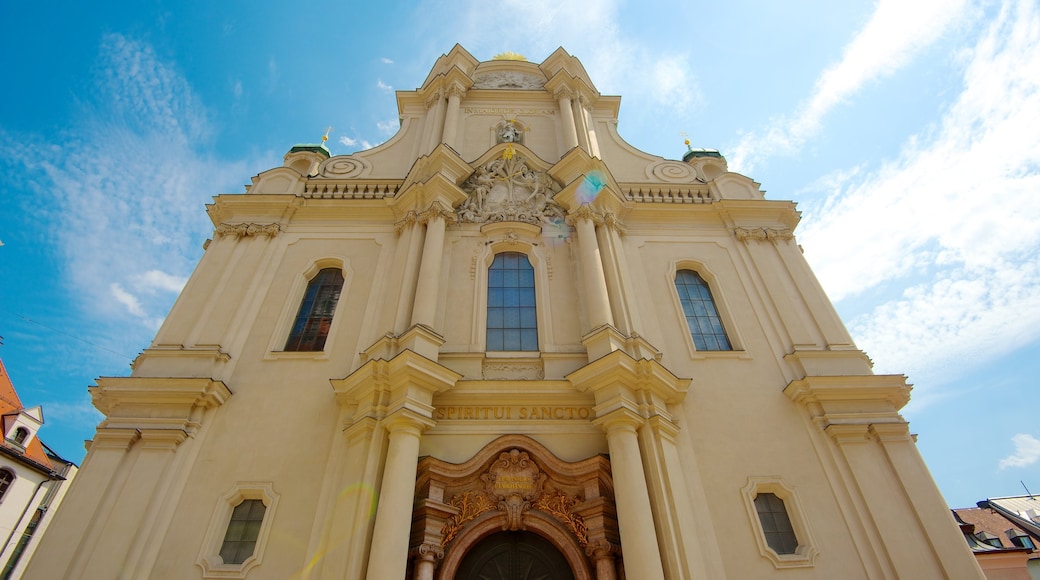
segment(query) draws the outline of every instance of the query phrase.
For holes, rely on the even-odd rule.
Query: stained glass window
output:
[[[708,285],[699,274],[691,270],[679,270],[676,275],[675,283],[687,324],[697,350],[702,351],[710,351],[731,350],[732,348],[722,324]]]
[[[538,351],[537,322],[534,276],[534,270],[527,256],[523,253],[507,252],[496,255],[488,273],[487,351]]]
[[[324,347],[344,282],[342,272],[337,268],[326,268],[321,271],[309,282],[284,351],[321,351]]]

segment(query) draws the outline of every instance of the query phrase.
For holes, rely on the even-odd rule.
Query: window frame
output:
[[[786,568],[812,567],[819,552],[794,488],[779,477],[773,476],[760,477],[752,476],[741,491],[748,517],[760,555],[770,561],[777,569]],[[772,493],[783,502],[793,529],[798,545],[793,554],[779,554],[768,545],[755,502],[755,498],[761,493]]]
[[[274,490],[272,482],[239,482],[217,500],[196,563],[203,571],[203,578],[244,578],[251,569],[261,564],[276,512],[279,496]],[[234,508],[246,500],[261,500],[265,506],[265,511],[254,549],[253,554],[239,564],[225,564],[220,554]]]
[[[540,352],[540,344],[538,334],[538,303],[535,276],[535,270],[529,256],[525,252],[511,251],[502,251],[494,254],[491,263],[488,267],[487,275],[488,281],[486,286],[487,298],[485,309],[485,323],[484,328],[485,350],[496,353],[511,352],[536,353]],[[523,349],[523,336],[520,337],[521,349],[508,349],[504,348],[492,350],[488,344],[492,329],[490,325],[491,295],[491,287],[492,269],[501,255],[504,261],[507,255],[522,257],[530,269],[531,275],[531,283],[530,287],[518,284],[515,288],[521,290],[530,289],[534,295],[534,313],[535,349]],[[522,322],[516,327],[502,325],[501,330],[503,334],[503,345],[505,342],[504,333],[509,330],[516,330],[522,333],[524,329]],[[525,307],[522,304],[514,308],[520,309],[520,316],[523,317],[522,309]],[[528,271],[522,267],[516,269],[517,272]],[[504,289],[512,287],[509,286],[499,286]],[[501,306],[505,309],[509,309],[514,307]],[[506,272],[505,267],[501,271]]]
[[[691,358],[697,359],[708,358],[748,358],[748,354],[743,348],[743,340],[739,333],[725,296],[719,291],[718,276],[702,262],[686,259],[681,259],[671,263],[666,273],[667,285],[675,316],[678,321],[682,337]],[[697,350],[684,312],[676,283],[679,270],[689,270],[699,275],[708,287],[719,319],[730,345],[730,350]]]
[[[469,351],[483,353],[486,358],[538,359],[544,353],[558,350],[552,339],[554,335],[551,302],[548,298],[549,294],[550,270],[549,260],[542,248],[538,245],[541,241],[541,228],[526,223],[510,222],[498,222],[483,225],[479,230],[487,237],[473,257],[471,274],[474,284],[474,302]],[[487,351],[487,316],[489,269],[496,255],[507,252],[516,252],[526,255],[534,271],[538,351]]]
[[[0,503],[2,503],[5,499],[18,478],[18,476],[11,468],[4,467],[0,469],[0,474],[7,473],[10,477],[9,481],[7,481],[5,486],[0,483]]]
[[[346,315],[344,306],[353,278],[353,272],[348,259],[344,257],[325,257],[310,262],[305,270],[299,272],[294,278],[282,306],[282,310],[270,341],[265,359],[328,359],[333,348],[342,320]],[[303,351],[288,351],[284,349],[287,344],[309,284],[321,271],[328,268],[339,268],[344,280],[323,350]]]

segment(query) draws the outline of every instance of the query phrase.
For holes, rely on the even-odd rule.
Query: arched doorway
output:
[[[549,541],[534,533],[523,531],[505,531],[493,534],[482,540],[469,551],[459,566],[456,580],[574,580],[574,576],[563,554]]]

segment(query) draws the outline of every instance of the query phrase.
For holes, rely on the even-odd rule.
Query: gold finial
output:
[[[502,158],[507,160],[512,159],[515,155],[515,150],[512,144],[509,144],[503,151]]]
[[[684,137],[684,144],[686,145],[688,152],[692,150],[688,136],[687,132],[683,131],[678,134],[683,137]]]
[[[333,128],[332,126],[328,126],[323,136],[322,137],[322,142],[323,146],[328,140],[329,136],[329,134]]]

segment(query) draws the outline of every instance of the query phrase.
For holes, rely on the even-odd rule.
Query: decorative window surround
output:
[[[760,554],[772,562],[777,569],[814,566],[815,560],[819,553],[800,504],[793,488],[779,477],[754,477],[748,477],[748,483],[741,491],[747,513]],[[798,541],[798,546],[794,554],[778,554],[768,545],[755,504],[755,499],[759,493],[772,493],[782,500]]]
[[[328,257],[314,261],[304,272],[295,278],[289,291],[277,324],[268,347],[268,351],[264,358],[268,360],[277,360],[281,359],[300,360],[328,359],[334,343],[338,328],[345,316],[342,311],[354,276],[349,260],[343,257]],[[283,350],[287,343],[309,283],[324,268],[337,268],[341,270],[344,279],[329,331],[323,349],[312,351],[289,351]]]
[[[725,298],[718,290],[718,284],[716,276],[702,262],[686,259],[671,262],[665,274],[676,317],[681,323],[683,329],[682,336],[691,357],[695,359],[714,358],[750,358],[749,353],[742,348],[743,342]],[[725,331],[729,344],[729,350],[697,350],[688,324],[685,315],[676,285],[676,277],[681,270],[690,270],[698,274],[708,287],[719,319]]]
[[[279,496],[275,493],[271,482],[240,482],[218,500],[203,540],[199,556],[195,563],[203,569],[203,578],[244,578],[252,568],[261,564],[274,518]],[[263,501],[266,509],[253,554],[240,564],[225,564],[219,554],[234,508],[243,501],[252,499]]]

